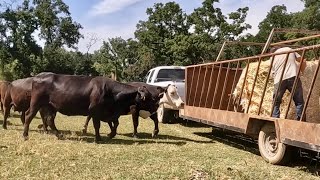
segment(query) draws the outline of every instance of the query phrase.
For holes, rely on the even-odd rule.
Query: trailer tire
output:
[[[268,162],[275,165],[281,165],[286,164],[289,160],[291,156],[290,150],[290,147],[280,142],[277,142],[276,132],[275,131],[275,127],[273,123],[266,123],[261,129],[259,133],[258,144],[260,153],[263,158]]]

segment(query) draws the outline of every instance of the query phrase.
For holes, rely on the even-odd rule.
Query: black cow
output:
[[[148,104],[149,107],[142,107],[144,106],[136,107],[131,107],[135,109],[133,110],[132,111],[132,116],[133,124],[134,128],[133,137],[137,137],[137,130],[139,123],[139,114],[144,118],[150,117],[154,122],[154,130],[152,134],[152,138],[153,137],[157,136],[159,132],[157,115],[156,113],[159,106],[159,102],[161,98],[162,98],[164,94],[166,89],[158,86],[149,85],[145,83],[141,82],[130,82],[126,84],[128,84],[137,87],[146,87],[147,89],[151,94],[152,95],[151,100]],[[85,122],[83,130],[82,129],[83,133],[86,133],[87,131],[88,124],[91,118],[92,117],[88,116]],[[147,113],[143,115],[141,113]]]
[[[116,134],[117,127],[119,123],[118,118],[124,114],[128,114],[133,106],[140,107],[149,107],[148,104],[151,98],[151,95],[144,86],[139,88],[118,82],[108,78],[70,75],[63,75],[51,73],[41,73],[33,78],[30,106],[29,110],[26,113],[26,118],[23,135],[26,140],[28,137],[29,125],[39,109],[44,107],[52,113],[60,112],[61,113],[68,116],[75,115],[91,116],[94,124],[96,141],[100,141],[101,137],[99,132],[100,128],[100,120],[108,123],[111,129],[110,138],[113,138]],[[56,135],[59,137],[59,130],[54,130]]]

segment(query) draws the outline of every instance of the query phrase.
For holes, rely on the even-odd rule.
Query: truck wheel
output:
[[[289,147],[290,149],[290,147],[280,142],[277,142],[277,139],[274,124],[270,123],[266,123],[261,129],[259,134],[258,143],[260,153],[263,158],[268,162],[275,165],[283,164],[287,163],[290,157]]]

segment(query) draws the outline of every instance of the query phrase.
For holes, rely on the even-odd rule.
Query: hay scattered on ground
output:
[[[267,81],[267,86],[264,97],[260,112],[260,115],[270,116],[271,112],[273,97],[273,92],[274,90],[273,79],[268,78],[268,82],[267,80],[269,68],[271,64],[270,60],[261,62],[258,73],[256,71],[258,67],[258,62],[250,63],[249,68],[245,67],[242,73],[234,91],[233,94],[234,97],[239,97],[241,93],[241,89],[244,82],[245,82],[240,104],[242,105],[243,110],[248,113],[257,115],[259,110],[259,106],[262,99],[264,85]],[[307,122],[320,122],[319,101],[320,78],[318,74],[314,88],[309,103],[307,110]],[[303,86],[303,92],[305,101],[307,98],[308,92],[311,86],[312,78],[317,67],[318,61],[308,61],[306,69],[304,73],[301,77],[301,81]],[[284,95],[282,104],[281,105],[281,113],[280,117],[284,118],[287,107],[289,103],[290,93],[287,91]],[[288,115],[288,119],[294,119],[295,115],[295,109],[294,102],[292,101]],[[257,74],[257,79],[252,98],[250,105],[249,111],[247,112],[247,108],[249,103],[249,100],[253,86],[254,79]],[[246,81],[244,79],[247,68],[248,70]]]

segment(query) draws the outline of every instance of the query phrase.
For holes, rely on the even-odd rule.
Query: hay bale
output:
[[[232,95],[236,98],[240,96],[241,90],[243,84],[245,82],[240,104],[245,112],[246,113],[257,115],[263,92],[264,85],[267,79],[268,72],[271,62],[270,60],[260,62],[260,68],[257,74],[256,71],[258,66],[258,62],[249,63],[249,70],[246,66],[243,70],[235,89]],[[320,122],[320,112],[319,99],[320,95],[319,91],[320,87],[320,75],[318,74],[316,81],[309,103],[307,110],[307,122]],[[272,111],[271,112],[273,97],[273,92],[274,88],[273,79],[268,79],[265,94],[261,108],[260,115],[265,116],[270,116]],[[317,66],[318,61],[308,61],[307,66],[304,73],[301,77],[301,81],[303,86],[303,92],[305,101],[307,99],[307,95],[311,85],[311,81]],[[290,93],[287,91],[284,95],[282,103],[280,108],[281,112],[280,118],[283,118],[288,104],[289,104]],[[292,102],[289,111],[288,115],[288,119],[294,119],[295,115],[295,109],[294,102]],[[247,112],[247,109],[252,89],[255,76],[257,76],[257,79],[252,98],[250,105],[249,111]],[[246,81],[244,81],[244,77],[247,70],[248,70]]]

